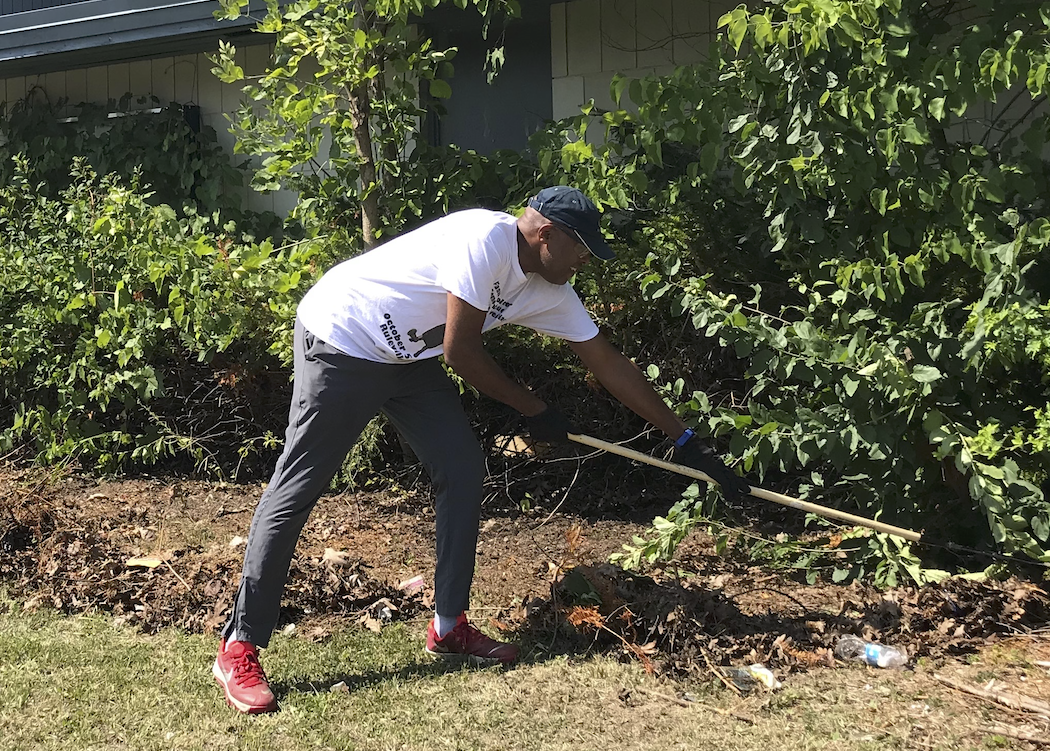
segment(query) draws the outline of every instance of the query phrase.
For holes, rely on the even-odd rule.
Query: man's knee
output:
[[[486,473],[485,457],[483,451],[475,440],[471,445],[470,450],[466,451],[464,456],[465,474],[469,474],[472,482],[476,482],[479,486],[483,483]]]
[[[441,466],[435,468],[433,479],[438,486],[444,485],[461,493],[476,488],[480,497],[480,490],[485,477],[486,471],[484,454],[476,441],[472,441],[469,445],[463,446],[459,451],[445,456]]]

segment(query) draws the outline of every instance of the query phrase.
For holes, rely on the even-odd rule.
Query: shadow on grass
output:
[[[395,669],[373,670],[362,672],[334,671],[306,679],[279,681],[271,682],[271,689],[280,701],[295,693],[319,694],[333,691],[332,687],[344,683],[346,692],[353,692],[373,687],[391,681],[399,682],[405,680],[430,678],[444,674],[467,671],[496,670],[501,671],[512,670],[514,666],[504,666],[498,665],[480,666],[464,660],[424,660]],[[343,691],[341,687],[334,691]]]
[[[513,665],[488,664],[480,665],[463,658],[423,658],[416,662],[397,668],[356,672],[335,669],[308,677],[299,677],[271,682],[271,689],[280,701],[296,693],[325,694],[342,682],[349,693],[373,687],[387,682],[431,678],[449,673],[491,671],[509,672],[519,667],[542,664],[560,656],[580,656],[603,651],[585,640],[570,638],[551,631],[544,632],[531,627],[512,632],[512,640],[521,646],[521,658]]]

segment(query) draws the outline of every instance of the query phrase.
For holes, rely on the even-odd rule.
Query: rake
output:
[[[750,486],[750,495],[765,500],[824,517],[841,521],[899,537],[912,542],[921,542],[921,533],[805,501],[758,487]],[[567,434],[570,440],[585,445],[712,484],[717,484],[710,476],[698,470],[671,462],[655,458],[641,452],[582,434]]]

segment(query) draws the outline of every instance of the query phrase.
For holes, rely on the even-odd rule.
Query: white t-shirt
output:
[[[523,325],[544,334],[576,342],[587,341],[598,334],[598,328],[569,284],[552,285],[537,274],[525,274],[519,266],[516,219],[506,213],[473,208],[447,215],[330,269],[304,297],[297,310],[302,325],[311,333],[350,356],[376,362],[400,362],[442,355],[448,291],[477,309],[488,311],[482,331],[508,323]]]

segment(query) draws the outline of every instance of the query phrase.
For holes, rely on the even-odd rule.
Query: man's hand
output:
[[[568,433],[578,434],[579,430],[560,412],[551,406],[547,406],[543,411],[536,415],[526,418],[526,420],[530,435],[534,440],[554,444],[567,444],[571,441],[567,438]]]
[[[675,462],[703,472],[709,476],[717,482],[727,500],[734,502],[750,493],[750,484],[743,478],[738,476],[722,462],[712,449],[702,444],[698,438],[692,437],[681,447],[676,449],[674,455]]]

